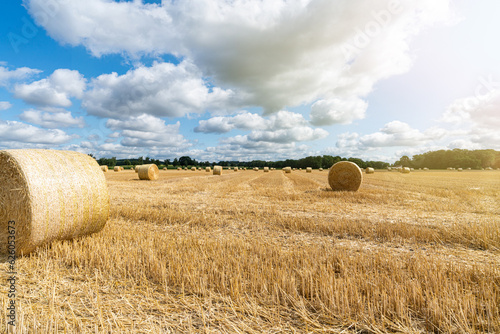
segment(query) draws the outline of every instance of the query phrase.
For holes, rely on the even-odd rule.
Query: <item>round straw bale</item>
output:
[[[191,171],[196,171],[197,170],[196,167],[191,167]]]
[[[331,188],[336,191],[357,191],[362,183],[363,176],[360,168],[355,163],[347,161],[342,161],[334,164],[330,169],[328,175],[328,181]]]
[[[374,174],[374,169],[370,167],[366,168],[366,174]]]
[[[157,180],[159,176],[159,170],[156,164],[145,164],[147,165],[143,165],[139,166],[138,172],[138,176],[140,180]]]
[[[430,169],[426,167],[423,168],[424,171],[428,171]]]
[[[166,171],[167,169],[167,167],[165,167],[162,169]]]
[[[319,168],[319,171],[323,171],[323,168]]]
[[[103,172],[107,172],[108,170],[108,166],[107,165],[103,165],[102,167],[101,165],[101,169]]]
[[[264,172],[267,172],[265,173],[269,172],[269,167],[265,167],[263,168]]]
[[[120,172],[121,170],[119,166],[115,166],[114,168],[114,172]]]
[[[211,167],[206,167],[205,170],[207,172],[211,172]]]
[[[239,170],[238,167],[234,167],[233,171],[234,169],[234,172],[237,172]]]
[[[213,175],[221,175],[222,173],[222,167],[220,166],[214,166],[213,171]]]
[[[462,168],[458,168],[457,171],[462,172],[464,170]]]
[[[402,167],[400,171],[401,173],[408,174],[412,171],[411,170],[409,167]]]
[[[286,167],[282,169],[286,172],[284,173],[291,173],[292,169],[291,167]]]
[[[180,171],[183,169],[181,167],[177,167],[177,170]]]
[[[103,228],[108,219],[110,206],[108,188],[102,170],[94,159],[85,154],[69,151],[26,149],[0,151],[0,253],[21,255],[30,253],[38,247],[55,240],[66,240],[98,232]],[[8,243],[11,229],[9,225],[15,227],[15,245],[14,249]]]
[[[312,168],[311,167],[307,167],[306,170],[307,173],[312,173]]]
[[[137,165],[137,167],[136,165],[134,169],[135,171],[137,174],[140,166],[141,165]]]

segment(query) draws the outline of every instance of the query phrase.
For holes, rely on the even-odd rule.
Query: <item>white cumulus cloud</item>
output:
[[[143,66],[133,69],[122,75],[115,73],[101,75],[91,80],[90,88],[85,94],[82,104],[90,114],[102,117],[121,118],[140,115],[144,113],[160,117],[181,117],[191,113],[202,113],[206,110],[222,108],[229,104],[233,94],[231,90],[223,90],[217,87],[209,89],[203,80],[200,72],[195,65],[188,61],[183,61],[178,65],[156,62],[150,67]]]
[[[82,98],[86,85],[86,80],[78,71],[66,69],[56,69],[49,77],[27,84],[17,84],[14,88],[14,96],[23,100],[28,103],[43,107],[69,107],[72,105],[71,98]]]
[[[10,102],[6,101],[0,101],[0,110],[6,110],[11,108],[12,106],[12,104]]]
[[[0,142],[12,142],[38,144],[48,144],[55,145],[67,143],[74,138],[63,131],[58,129],[53,129],[47,130],[38,128],[32,125],[15,121],[4,121],[0,120]]]
[[[30,123],[42,126],[44,128],[56,129],[60,128],[75,127],[82,128],[86,125],[83,117],[74,118],[71,113],[68,111],[52,113],[44,112],[37,110],[26,110],[19,116],[21,120]]]

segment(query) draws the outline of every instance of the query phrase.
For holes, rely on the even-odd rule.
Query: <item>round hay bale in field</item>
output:
[[[319,171],[323,171],[323,168],[319,168]]]
[[[307,173],[312,173],[312,168],[311,167],[307,167],[306,170]]]
[[[181,167],[177,167],[178,172],[179,171],[182,171],[182,168]]]
[[[236,172],[238,171],[238,167],[234,167],[233,171],[234,169],[234,172]]]
[[[331,188],[335,191],[357,191],[362,183],[363,176],[360,168],[355,163],[347,161],[342,161],[334,164],[330,169],[328,175],[328,182]]]
[[[463,168],[458,168],[457,171],[462,172],[463,170]]]
[[[424,171],[428,171],[430,169],[426,167],[423,168]]]
[[[374,168],[368,167],[365,172],[367,173],[365,174],[374,174],[375,171]]]
[[[192,167],[191,170],[192,171],[196,171],[197,170],[196,167]]]
[[[167,169],[167,167],[164,167],[163,170],[166,171]]]
[[[255,171],[259,171],[259,168],[258,167],[254,167],[253,170]]]
[[[388,171],[391,171],[392,169],[389,165],[387,168]]]
[[[222,175],[222,167],[220,166],[214,166],[213,171],[213,175]]]
[[[135,173],[139,173],[138,172],[140,165],[136,165],[138,166],[135,166],[134,171],[135,169]]]
[[[157,180],[159,176],[159,170],[156,164],[145,164],[147,165],[143,165],[139,166],[138,172],[138,176],[140,180]]]
[[[114,168],[114,172],[120,172],[121,170],[119,166],[115,166]]]
[[[101,170],[104,172],[108,172],[108,166],[106,165],[102,166],[101,165]]]
[[[400,171],[401,173],[405,174],[409,174],[411,171],[409,167],[402,167]]]
[[[291,173],[292,169],[291,167],[286,167],[282,169],[286,172],[284,173]]]
[[[205,170],[207,172],[211,172],[211,167],[206,167]]]
[[[109,194],[104,174],[96,161],[87,155],[71,151],[28,149],[0,151],[0,253],[21,255],[30,253],[38,247],[56,240],[66,240],[98,232],[104,227],[109,217]],[[8,245],[11,228],[15,227],[15,248]]]
[[[269,172],[269,167],[264,167],[263,171],[266,173]]]

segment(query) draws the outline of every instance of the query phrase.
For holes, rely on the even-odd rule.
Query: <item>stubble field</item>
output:
[[[409,174],[381,171],[365,176],[359,192],[332,192],[327,185],[327,171],[300,172],[226,171],[220,177],[201,171],[161,171],[158,181],[139,181],[134,171],[106,172],[111,198],[111,218],[101,233],[71,241],[55,242],[17,261],[18,333],[276,333],[280,332],[371,333],[500,333],[500,171],[416,171]],[[5,320],[8,299],[6,284],[2,284],[0,317]],[[0,271],[7,272],[7,263],[1,262]]]

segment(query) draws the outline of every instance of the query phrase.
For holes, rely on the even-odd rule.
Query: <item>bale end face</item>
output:
[[[139,166],[138,171],[138,176],[140,180],[157,180],[159,176],[159,170],[156,164],[146,164],[148,165],[143,165]]]
[[[104,174],[94,158],[77,152],[69,151],[27,149],[0,151],[0,202],[2,206],[0,210],[0,254],[12,254],[21,255],[30,253],[38,247],[56,240],[66,240],[98,232],[105,226],[109,216],[109,194]],[[7,243],[11,235],[15,235],[15,245]]]
[[[355,163],[347,161],[338,162],[331,167],[328,174],[328,181],[331,188],[335,191],[357,191],[361,184],[363,179],[361,170]]]
[[[222,167],[220,166],[214,166],[213,171],[213,175],[221,175],[222,173]]]

